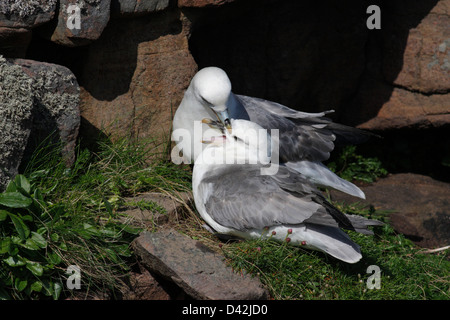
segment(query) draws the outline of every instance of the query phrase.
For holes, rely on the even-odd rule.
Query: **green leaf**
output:
[[[50,235],[50,239],[54,242],[57,242],[59,239],[60,238],[58,234],[57,233],[53,233]]]
[[[22,279],[18,277],[17,276],[14,282],[14,285],[17,291],[18,290],[20,292],[24,290],[27,286],[28,283],[26,279]]]
[[[40,263],[31,261],[27,261],[26,264],[26,268],[32,272],[35,276],[39,276],[38,277],[43,275],[43,271],[44,271],[42,266]]]
[[[32,234],[31,239],[35,244],[41,248],[46,248],[47,246],[47,242],[44,238],[43,236],[38,233],[32,231],[31,234]]]
[[[101,234],[101,232],[96,228],[92,225],[87,223],[84,223],[83,226],[84,229],[88,234],[93,235],[100,236]]]
[[[41,292],[43,286],[41,281],[38,280],[36,281],[35,282],[31,284],[30,289],[31,287],[31,291],[40,292]]]
[[[11,256],[3,260],[5,263],[12,267],[18,267],[26,265],[26,260],[20,256],[18,255],[16,256]]]
[[[48,254],[48,259],[52,264],[57,265],[61,263],[62,261],[61,257],[57,254],[52,252]]]
[[[30,183],[27,178],[23,175],[19,175],[21,174],[17,175],[16,176],[14,180],[16,185],[20,191],[25,191],[27,195],[28,194],[30,193],[31,189]],[[20,190],[21,189],[23,190]]]
[[[10,213],[8,213],[12,221],[19,236],[22,240],[24,240],[29,237],[30,231],[28,227],[27,227],[21,218],[14,214]]]
[[[9,252],[11,243],[11,241],[10,237],[6,237],[2,239],[0,239],[0,254],[4,254],[8,252]]]
[[[7,217],[8,216],[8,212],[4,210],[0,210],[0,221],[4,221]]]
[[[33,197],[37,207],[45,206],[45,201],[40,190],[36,188],[34,191]]]
[[[57,283],[53,283],[53,291],[52,296],[54,300],[58,300],[61,292],[62,290],[62,286],[61,284],[56,282]]]
[[[104,227],[106,228],[101,228],[99,231],[101,234],[107,237],[115,238],[120,236],[120,233],[115,230],[111,228],[108,228]]]
[[[16,184],[14,180],[11,180],[8,184],[6,188],[5,192],[17,192],[17,189]]]
[[[104,204],[107,211],[110,216],[113,216],[113,208],[110,202],[104,197],[103,198]]]
[[[14,208],[26,208],[30,206],[32,202],[32,199],[25,196],[19,192],[5,192],[1,194],[0,195],[0,205],[3,205],[7,207]]]

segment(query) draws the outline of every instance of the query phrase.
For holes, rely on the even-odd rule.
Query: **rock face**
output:
[[[191,40],[192,52],[199,64],[199,68],[214,65],[222,67],[229,75],[235,92],[242,94],[269,99],[299,110],[314,112],[321,110],[336,109],[353,95],[365,66],[365,43],[369,32],[365,25],[365,11],[370,2],[364,1],[352,1],[352,5],[343,6],[329,1],[325,2],[283,1],[240,1],[220,10],[211,10],[197,21]]]
[[[423,128],[438,127],[449,124],[450,116],[450,0],[440,1],[399,1],[383,3],[383,26],[380,34],[371,34],[368,44],[368,53],[367,69],[363,75],[361,88],[357,94],[352,106],[344,119],[349,120],[348,113],[351,113],[354,118],[352,123],[371,130],[380,130],[404,128]]]
[[[7,184],[17,173],[31,130],[32,113],[33,105],[32,82],[31,78],[27,76],[20,66],[14,64],[6,61],[7,60],[0,55],[0,157],[0,192],[3,191]]]
[[[100,39],[89,47],[87,57],[80,77],[81,93],[81,115],[94,127],[123,136],[142,138],[150,136],[167,139],[170,135],[171,121],[174,113],[197,67],[189,51],[186,30],[179,12],[166,11],[152,15],[151,19],[144,17],[111,21]]]
[[[27,148],[27,155],[29,156],[39,144],[51,135],[55,135],[52,141],[54,143],[62,142],[62,153],[68,167],[75,161],[75,146],[80,124],[79,97],[79,87],[76,79],[72,72],[67,68],[59,65],[22,59],[15,59],[14,63],[21,66],[25,73],[33,80],[32,85],[32,90],[34,98],[32,114],[33,114],[32,129]]]
[[[409,237],[419,245],[423,247],[431,248],[444,246],[450,244],[450,184],[434,180],[430,177],[414,174],[396,174],[380,180],[369,186],[365,186],[361,187],[365,194],[367,200],[363,202],[368,205],[371,204],[378,210],[392,210],[393,212],[389,214],[390,222],[395,230]],[[342,201],[349,203],[356,202],[354,198],[335,191],[331,193],[333,200]]]
[[[79,88],[75,77],[71,71],[65,67],[52,64],[21,59],[13,59],[8,61],[0,56],[0,152],[0,191],[4,188],[8,181],[18,173],[18,168],[22,160],[28,160],[37,146],[52,135],[54,135],[54,139],[47,142],[61,143],[62,153],[67,165],[71,165],[75,158],[75,146],[80,122],[79,103]]]
[[[175,283],[180,287],[191,297],[195,299],[219,300],[227,300],[268,299],[268,292],[256,278],[252,278],[248,275],[240,275],[233,272],[224,262],[222,257],[198,242],[169,229],[152,233],[144,232],[133,243],[134,250],[142,260],[143,264],[150,270],[159,274]]]

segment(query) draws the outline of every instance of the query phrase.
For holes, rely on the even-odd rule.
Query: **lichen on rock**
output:
[[[50,12],[54,7],[57,1],[58,0],[2,0],[0,3],[0,13],[7,15],[17,15],[22,18],[30,16],[39,12],[39,11],[46,12]]]
[[[31,128],[33,103],[32,84],[32,79],[23,72],[22,68],[9,62],[2,56],[0,56],[0,156],[0,192],[4,189],[11,178],[15,175],[26,147]]]

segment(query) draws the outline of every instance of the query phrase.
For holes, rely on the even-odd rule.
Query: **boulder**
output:
[[[135,16],[147,14],[153,12],[160,11],[166,9],[169,5],[169,0],[149,0],[145,1],[135,0],[111,0],[111,14],[114,15],[131,16]]]
[[[21,28],[26,28],[31,29],[49,21],[54,17],[55,13],[57,0],[2,0],[0,3],[0,27]]]
[[[226,264],[223,257],[200,243],[171,229],[157,231],[156,233],[144,232],[133,241],[133,248],[142,261],[143,265],[151,271],[173,282],[183,289],[186,294],[195,299],[218,300],[246,300],[269,299],[269,294],[258,279],[245,274],[243,275],[235,273]]]
[[[33,114],[32,129],[25,156],[27,160],[31,155],[37,146],[52,135],[54,135],[53,140],[48,140],[57,143],[61,142],[62,152],[66,165],[70,166],[75,161],[75,149],[80,123],[79,98],[79,87],[76,79],[72,72],[67,68],[62,66],[48,63],[22,59],[16,59],[12,61],[17,65],[21,66],[23,71],[32,79],[32,93],[34,98],[32,114]]]
[[[56,43],[62,45],[71,47],[85,45],[99,38],[107,24],[110,18],[110,4],[111,0],[59,0],[59,9],[56,28],[50,26],[42,30],[42,34]],[[76,17],[79,14],[79,26],[76,25]],[[75,11],[70,9],[75,7]]]
[[[36,0],[32,1],[26,0],[4,0],[0,2],[0,54],[9,57],[24,57],[28,46],[30,42],[32,33],[31,29],[41,25],[51,20],[55,14],[57,0]]]
[[[18,173],[18,169],[30,135],[32,118],[33,102],[32,79],[25,73],[21,67],[9,62],[0,55],[0,192],[4,190],[9,181]]]
[[[450,183],[441,182],[426,176],[408,173],[409,174],[395,174],[381,179],[370,185],[360,187],[366,195],[366,200],[361,203],[367,205],[373,205],[376,210],[390,210],[389,217],[390,223],[396,231],[409,237],[420,246],[429,248],[446,246],[450,244]],[[331,191],[331,196],[333,200],[348,203],[362,202],[360,200],[336,191]]]

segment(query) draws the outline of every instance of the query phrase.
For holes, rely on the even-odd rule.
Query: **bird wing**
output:
[[[310,114],[297,112],[279,104],[261,99],[242,96],[237,96],[249,115],[250,120],[257,123],[267,130],[274,129],[279,129],[279,140],[274,142],[279,144],[279,156],[281,162],[308,160],[311,161],[324,161],[328,159],[331,152],[334,148],[335,135],[322,123],[315,125],[309,121],[303,121],[312,117],[323,115],[323,113],[315,114]],[[305,115],[305,118],[301,118],[300,115]],[[277,135],[273,135],[275,139]]]
[[[347,218],[324,199],[309,181],[296,172],[281,165],[276,175],[261,175],[260,170],[261,166],[255,165],[227,165],[218,170],[206,174],[200,183],[201,193],[205,195],[204,202],[206,211],[215,221],[223,226],[239,230],[258,229],[283,224],[294,225],[304,223],[317,224],[338,227],[352,227]]]
[[[335,123],[324,116],[333,110],[317,113],[307,113],[294,110],[275,102],[257,98],[239,95],[236,95],[237,100],[243,105],[249,116],[250,120],[257,123],[267,130],[274,129],[279,129],[279,141],[274,141],[279,143],[279,154],[281,162],[293,162],[306,160],[321,162],[327,160],[330,156],[330,152],[335,148],[335,142],[342,144],[352,143],[353,144],[365,142],[371,136],[375,135],[359,129]]]

